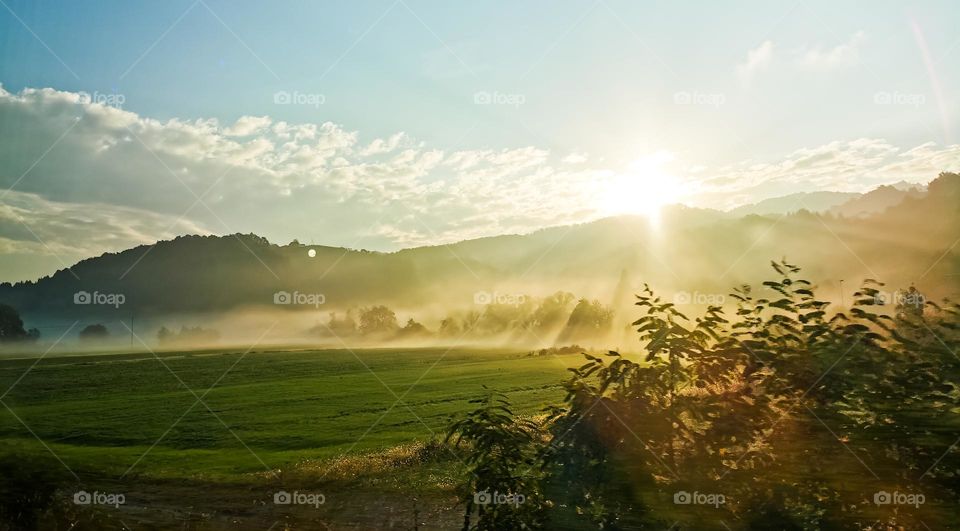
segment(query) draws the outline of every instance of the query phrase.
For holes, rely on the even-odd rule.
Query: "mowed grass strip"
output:
[[[582,363],[580,355],[530,357],[523,351],[426,348],[422,349],[391,349],[275,351],[172,352],[159,354],[162,362],[151,354],[106,356],[100,355],[44,358],[2,399],[66,464],[80,472],[122,474],[132,466],[131,474],[161,477],[233,477],[287,466],[300,460],[332,458],[350,450],[355,453],[374,451],[443,433],[450,415],[470,409],[469,401],[485,394],[484,387],[509,394],[519,413],[535,414],[564,396],[560,383],[568,374],[564,368]],[[47,452],[10,412],[3,408],[0,412],[0,452]],[[6,391],[24,373],[33,361],[0,360],[0,389]],[[193,395],[205,396],[200,404]]]

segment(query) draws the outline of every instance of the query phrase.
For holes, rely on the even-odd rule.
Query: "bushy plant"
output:
[[[486,403],[450,429],[472,441],[500,442],[470,456],[473,471],[485,471],[484,486],[512,489],[518,462],[503,461],[504,448],[523,448],[513,455],[534,456],[541,473],[522,487],[542,494],[541,512],[512,514],[511,528],[657,529],[679,525],[699,529],[860,529],[877,525],[914,527],[949,521],[959,489],[960,463],[954,437],[960,422],[960,357],[960,306],[952,303],[936,304],[926,301],[916,288],[897,292],[905,295],[893,305],[885,303],[880,284],[869,279],[857,293],[849,313],[828,313],[828,303],[817,299],[811,283],[799,277],[799,268],[784,261],[771,263],[778,277],[763,283],[764,297],[745,285],[730,294],[735,306],[729,315],[722,306],[709,306],[701,316],[691,319],[647,286],[636,298],[641,315],[634,323],[645,353],[638,360],[613,351],[601,357],[585,354],[586,364],[571,370],[564,405],[551,408],[543,438],[532,433],[535,427],[513,418],[504,399]],[[925,493],[930,506],[924,516],[874,502],[874,493],[899,490]],[[708,505],[690,500],[693,495],[708,500]]]

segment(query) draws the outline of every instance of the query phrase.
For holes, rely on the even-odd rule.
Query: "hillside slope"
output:
[[[865,278],[880,278],[895,286],[914,283],[940,295],[954,294],[960,268],[960,214],[960,175],[942,174],[923,196],[913,196],[877,215],[853,219],[803,212],[787,216],[749,216],[732,220],[718,212],[676,207],[666,211],[658,229],[641,217],[616,217],[579,225],[550,228],[526,235],[508,235],[386,253],[299,244],[280,246],[254,235],[187,236],[84,260],[71,268],[33,282],[0,285],[0,301],[13,305],[29,317],[160,315],[187,312],[220,312],[243,307],[273,307],[275,292],[323,293],[327,309],[382,303],[411,308],[438,305],[461,307],[472,303],[474,294],[483,291],[544,295],[559,290],[610,300],[624,272],[638,283],[646,282],[664,291],[728,293],[731,286],[764,278],[769,260],[785,257],[806,268],[807,276],[829,288],[843,278],[849,286]],[[74,304],[77,292],[124,295],[123,306]]]

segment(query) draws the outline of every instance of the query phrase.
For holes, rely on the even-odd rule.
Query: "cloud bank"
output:
[[[515,232],[594,219],[604,212],[604,200],[629,169],[598,166],[602,158],[579,152],[554,153],[539,147],[445,151],[431,148],[400,131],[385,138],[361,140],[361,134],[334,123],[290,123],[263,116],[245,116],[228,125],[212,119],[161,121],[109,106],[78,94],[50,89],[25,89],[17,94],[0,90],[0,255],[57,256],[68,264],[81,258],[186,233],[254,232],[281,243],[292,240],[385,250]],[[685,199],[689,204],[730,207],[783,193],[817,189],[864,191],[879,184],[903,180],[927,182],[942,170],[958,170],[960,147],[928,144],[904,150],[879,139],[858,139],[798,150],[779,161],[746,161],[719,168],[704,167],[695,161],[674,160],[666,170],[697,193]],[[817,52],[818,61],[835,62],[833,52]],[[6,281],[28,274],[3,271]]]
[[[755,48],[748,50],[744,61],[736,66],[736,73],[742,85],[750,87],[757,77],[779,64],[793,70],[804,72],[828,72],[852,67],[860,63],[860,51],[866,41],[866,33],[860,30],[849,37],[845,42],[833,47],[813,46],[805,45],[793,50],[787,51],[781,50],[772,40],[766,40]]]

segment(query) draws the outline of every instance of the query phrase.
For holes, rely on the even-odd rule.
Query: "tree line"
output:
[[[573,294],[561,291],[543,298],[517,297],[518,303],[486,303],[482,308],[452,312],[443,318],[435,330],[431,330],[411,316],[402,326],[395,312],[384,304],[329,313],[328,318],[312,328],[311,332],[322,336],[348,338],[359,337],[392,338],[423,338],[432,337],[454,340],[461,337],[481,338],[506,334],[531,340],[554,340],[559,343],[568,344],[572,342],[599,339],[609,332],[614,324],[614,309],[597,300],[577,299]]]

